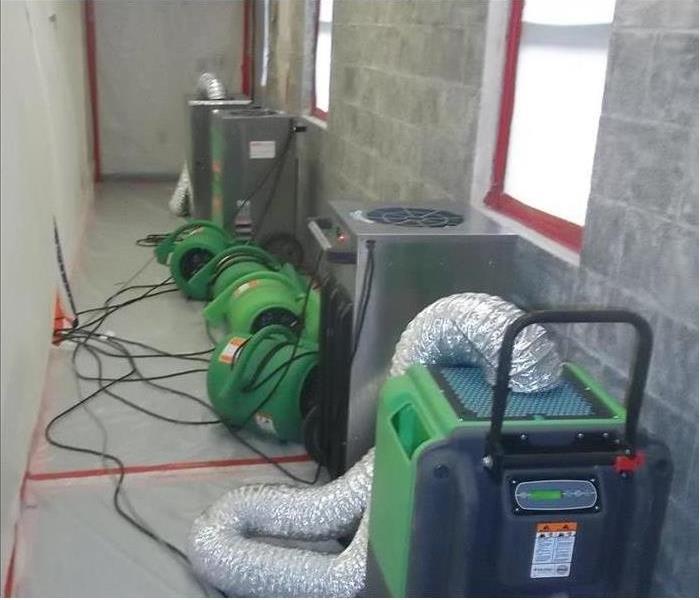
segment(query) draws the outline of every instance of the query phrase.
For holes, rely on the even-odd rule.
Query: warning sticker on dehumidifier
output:
[[[536,529],[531,567],[530,578],[545,578],[566,577],[570,576],[573,553],[576,539],[577,523],[573,522],[557,522],[553,523],[538,523]]]
[[[273,139],[269,141],[249,141],[249,159],[270,159],[275,157],[276,153],[276,143]]]

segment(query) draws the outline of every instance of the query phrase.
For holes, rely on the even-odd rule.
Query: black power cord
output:
[[[176,556],[180,560],[184,560],[189,566],[189,560],[182,550],[162,538],[151,528],[124,509],[121,503],[123,484],[125,477],[125,467],[123,461],[113,454],[87,447],[64,443],[53,437],[52,431],[59,422],[78,408],[122,381],[137,373],[137,369],[132,367],[125,375],[108,382],[99,381],[99,388],[53,417],[44,429],[44,437],[50,445],[70,451],[99,457],[103,460],[109,460],[116,464],[119,472],[112,499],[115,510],[121,517],[140,532],[162,545]],[[74,328],[62,334],[61,339],[78,338],[72,354],[72,363],[78,377],[77,364],[77,357],[80,350],[88,347],[88,343],[105,321],[114,311],[115,307],[109,305],[110,301],[124,291],[128,285],[151,261],[149,260],[142,268],[133,275],[119,291],[108,298],[103,305],[104,309],[104,314],[93,322],[80,328]],[[167,279],[160,283],[153,285],[143,294],[135,299],[122,304],[118,308],[146,298],[158,288],[166,283]],[[194,576],[204,592],[208,595],[207,587]],[[84,329],[94,324],[92,328],[85,334]],[[102,375],[100,361],[98,377]]]
[[[353,361],[359,346],[359,343],[371,294],[374,272],[374,256],[375,240],[367,240],[366,245],[368,256],[363,279],[363,283],[358,311],[358,319],[357,326],[353,335],[353,345],[351,355],[351,361]]]
[[[136,245],[142,247],[154,247],[161,243],[165,239],[167,238],[169,234],[158,234],[152,233],[147,235],[143,238],[136,240]]]
[[[54,241],[57,260],[63,285],[67,295],[73,315],[72,327],[77,327],[79,323],[78,312],[68,278],[60,240],[56,218],[54,215],[53,220]]]
[[[170,353],[138,341],[97,333],[107,318],[122,308],[152,297],[176,290],[158,290],[169,282],[170,278],[156,284],[142,285],[127,285],[151,263],[152,259],[127,280],[121,288],[104,302],[102,307],[84,310],[81,314],[102,312],[103,314],[84,325],[58,331],[61,340],[70,340],[76,344],[72,354],[72,363],[77,378],[98,381],[99,388],[52,418],[45,428],[44,435],[49,444],[65,450],[91,455],[114,463],[119,470],[112,499],[116,512],[131,525],[148,537],[161,544],[189,567],[189,561],[183,551],[162,538],[137,515],[128,513],[121,502],[122,498],[130,505],[124,494],[125,466],[120,457],[105,451],[61,442],[54,437],[53,430],[58,423],[77,409],[103,393],[150,417],[178,425],[215,425],[221,423],[219,419],[208,421],[188,421],[163,415],[132,402],[115,392],[113,388],[123,383],[139,381],[158,389],[195,401],[214,413],[211,405],[191,394],[155,383],[154,380],[184,375],[183,371],[162,376],[144,377],[134,360],[137,358],[156,358],[167,357],[207,361],[197,356],[210,353],[214,348],[196,352]],[[313,480],[309,481],[296,476],[238,434],[238,430],[230,432],[242,444],[292,480],[308,484],[316,483],[320,474],[320,464]],[[102,374],[102,356],[122,358],[129,362],[129,372],[115,378],[105,378]],[[77,366],[77,356],[81,350],[86,350],[98,365],[98,377],[89,377],[80,372]],[[117,304],[110,304],[112,300],[129,291],[146,288],[146,292],[136,297]],[[269,377],[286,368],[285,376],[290,364],[308,353],[294,357],[298,343],[288,364],[280,365]],[[130,344],[151,351],[151,354],[132,354],[129,349]],[[312,284],[310,280],[304,304],[305,313]],[[204,592],[208,595],[206,585],[197,580]],[[116,351],[110,353],[105,347]]]
[[[251,192],[242,200],[238,204],[237,208],[232,216],[230,225],[235,231],[235,220],[246,205],[250,203],[255,196],[265,185],[273,173],[277,172],[276,178],[267,199],[263,213],[257,226],[255,233],[252,233],[248,243],[252,242],[256,234],[260,231],[263,222],[267,214],[269,206],[274,195],[283,167],[284,161],[291,145],[292,140],[297,127],[292,123],[283,147],[282,151],[258,181]]]

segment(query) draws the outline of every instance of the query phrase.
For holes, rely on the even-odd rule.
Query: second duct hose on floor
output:
[[[229,595],[275,597],[313,596],[340,597],[356,596],[364,588],[374,450],[370,452],[342,477],[322,487],[301,488],[284,485],[256,485],[239,488],[228,493],[196,520],[191,533],[188,554],[195,570],[208,582]],[[495,369],[498,352],[506,327],[523,313],[515,306],[499,298],[485,294],[463,293],[441,299],[426,308],[408,325],[397,346],[392,363],[392,374],[400,374],[412,363],[439,363],[456,364],[460,361],[481,365],[488,379]],[[516,391],[531,391],[551,387],[559,377],[560,363],[554,344],[540,326],[530,326],[517,337],[513,359],[513,386]],[[359,527],[351,544],[342,553],[335,555],[277,546],[254,538],[267,537],[303,540],[328,540],[351,534],[359,522]]]
[[[251,485],[231,490],[196,520],[191,537],[188,554],[195,570],[210,583],[228,595],[240,596],[285,597],[313,596],[318,597],[353,597],[364,585],[369,518],[368,505],[371,487],[374,453],[372,449],[343,476],[321,487],[300,488],[286,485]],[[352,542],[342,553],[336,555],[295,548],[282,547],[254,539],[254,537],[267,537],[314,541],[335,539],[352,534],[358,528]]]

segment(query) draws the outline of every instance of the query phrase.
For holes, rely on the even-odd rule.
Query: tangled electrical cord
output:
[[[118,377],[107,379],[103,377],[103,367],[97,346],[89,340],[105,341],[104,336],[97,333],[99,329],[110,315],[116,311],[135,302],[158,295],[156,290],[169,282],[169,278],[159,283],[146,286],[147,291],[135,298],[112,306],[111,301],[120,295],[134,289],[141,289],[145,286],[132,286],[128,284],[150,264],[152,258],[140,269],[114,294],[108,298],[100,308],[81,311],[82,315],[103,310],[103,315],[86,324],[80,325],[76,322],[74,327],[57,332],[61,341],[71,341],[75,343],[71,358],[72,364],[78,380],[87,378],[77,369],[77,358],[81,349],[86,349],[96,362],[98,370],[97,377],[93,379],[98,382],[98,388],[94,391],[54,416],[44,428],[44,437],[50,445],[66,450],[99,457],[104,461],[111,461],[117,466],[118,474],[112,497],[112,503],[118,515],[143,534],[160,544],[188,566],[190,562],[183,551],[157,534],[140,516],[136,515],[124,491],[123,486],[126,472],[124,463],[119,457],[103,449],[99,450],[89,447],[70,444],[60,441],[53,436],[53,430],[60,421],[80,407],[86,406],[89,401],[103,393],[121,401],[134,409],[160,419],[181,424],[212,424],[220,421],[202,422],[188,422],[161,415],[138,405],[113,392],[111,388],[120,383],[128,381],[132,375],[138,375],[142,381],[159,388],[181,394],[185,393],[153,383],[150,378],[143,377],[132,357],[130,361],[130,371]],[[124,339],[124,342],[108,342],[110,346],[121,350],[128,356],[128,350],[124,344],[133,342]],[[208,587],[195,577],[205,595],[210,596]],[[149,347],[157,356],[166,356],[170,353]],[[126,502],[129,510],[124,508],[122,501]]]
[[[151,233],[142,238],[136,240],[136,245],[142,247],[154,247],[161,243],[164,239],[168,237],[168,234],[164,233],[161,234]]]
[[[161,289],[171,283],[171,278],[152,284],[129,285],[154,261],[152,257],[123,284],[119,290],[107,298],[101,306],[78,311],[74,309],[76,319],[72,327],[55,330],[59,341],[69,341],[75,344],[70,360],[77,380],[97,383],[98,388],[53,417],[44,429],[44,436],[50,445],[66,450],[98,457],[104,462],[110,461],[116,465],[118,472],[111,501],[118,515],[140,532],[161,545],[189,567],[189,560],[181,549],[164,539],[137,514],[123,488],[126,472],[124,462],[116,455],[107,451],[105,438],[104,447],[100,450],[59,441],[54,435],[55,426],[80,407],[84,407],[107,436],[104,426],[87,408],[89,401],[104,394],[149,417],[173,424],[189,426],[206,426],[223,423],[218,417],[212,420],[186,420],[159,413],[133,402],[115,391],[118,385],[137,382],[196,402],[215,415],[211,406],[195,395],[154,382],[207,370],[205,369],[188,369],[163,375],[145,376],[135,360],[146,358],[171,358],[186,361],[209,362],[205,355],[210,355],[214,348],[199,351],[172,353],[142,342],[99,332],[109,317],[121,309],[150,298],[177,291],[177,288]],[[311,353],[297,354],[303,319],[315,277],[322,257],[320,253],[306,291],[297,338],[290,359],[261,380],[257,378],[250,383],[257,389],[283,370],[272,390],[260,404],[257,411],[268,402],[287,374],[292,363]],[[237,441],[295,482],[313,485],[318,481],[321,469],[319,464],[313,480],[306,480],[295,475],[253,445],[239,433],[254,413],[242,425],[236,428],[225,424]],[[105,377],[102,359],[106,357],[127,360],[128,371],[116,377]],[[78,368],[78,354],[85,350],[97,366],[97,376],[90,376]],[[118,297],[135,290],[146,290],[135,297],[113,304]],[[84,324],[79,324],[79,316],[99,314]],[[194,577],[205,594],[209,595],[208,586]],[[137,347],[149,352],[133,353],[129,347]],[[67,279],[64,284],[70,290]]]

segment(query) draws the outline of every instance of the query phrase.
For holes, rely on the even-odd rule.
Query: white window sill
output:
[[[328,127],[328,122],[321,119],[310,114],[305,114],[302,118],[310,123],[326,131]]]
[[[488,207],[480,203],[473,207],[504,227],[509,231],[523,238],[557,258],[575,267],[579,267],[580,263],[580,254],[558,243],[535,231],[526,225]]]

